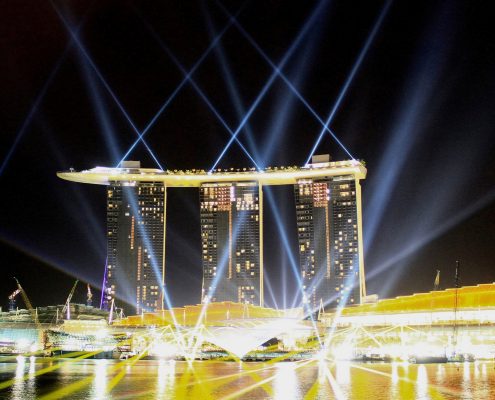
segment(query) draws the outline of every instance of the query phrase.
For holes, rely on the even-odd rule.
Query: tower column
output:
[[[160,295],[158,303],[158,309],[164,310],[165,286],[165,268],[166,246],[166,230],[167,208],[167,187],[164,183],[163,188],[163,241],[162,264],[162,275],[160,291]]]
[[[361,304],[366,296],[366,285],[364,265],[364,247],[363,242],[362,219],[362,208],[361,187],[359,178],[355,177],[356,202],[357,216],[358,242],[359,268],[360,302]]]
[[[260,291],[259,296],[260,294],[260,306],[264,308],[264,266],[263,255],[264,251],[263,244],[263,193],[262,184],[258,182],[259,188],[258,192],[259,198],[258,197],[259,207],[259,265],[259,270],[260,280],[259,285]]]

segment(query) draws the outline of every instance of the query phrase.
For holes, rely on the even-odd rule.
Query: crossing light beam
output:
[[[336,139],[335,135],[331,132],[328,128],[340,106],[349,88],[367,53],[390,7],[392,0],[388,0],[381,12],[368,37],[342,88],[318,137],[306,161],[306,165],[309,163],[325,133],[328,130],[331,135]],[[354,158],[346,149],[346,152],[353,160]]]

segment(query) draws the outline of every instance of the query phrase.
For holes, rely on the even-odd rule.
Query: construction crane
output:
[[[17,289],[8,297],[9,301],[9,311],[14,311],[16,307],[16,302],[15,297],[22,291],[19,289]]]
[[[79,280],[76,280],[70,292],[68,297],[62,310],[62,316],[67,310],[67,320],[70,320],[70,302],[72,298]]]
[[[14,277],[15,280],[17,284],[19,292],[20,292],[24,302],[31,314],[35,323],[35,324],[39,324],[37,313],[33,308],[31,303],[26,293],[20,284],[16,277]]]

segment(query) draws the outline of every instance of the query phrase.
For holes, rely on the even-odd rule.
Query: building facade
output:
[[[144,311],[155,311],[163,308],[163,297],[162,290],[164,286],[165,260],[165,223],[166,193],[164,184],[160,182],[149,182],[131,183],[120,181],[110,183],[107,188],[107,264],[105,273],[104,292],[104,307],[109,310],[113,301],[118,299],[133,306],[133,312],[140,313]]]
[[[295,186],[295,195],[300,265],[305,301],[310,309],[317,310],[322,303],[325,309],[360,303],[365,295],[361,216],[361,199],[359,179],[351,174],[325,178],[300,180]]]
[[[316,309],[322,302],[326,309],[347,304],[356,304],[367,300],[364,276],[360,179],[365,179],[367,172],[364,163],[357,160],[330,161],[328,156],[314,156],[312,164],[301,167],[271,167],[261,171],[254,169],[234,169],[219,171],[191,170],[184,171],[141,168],[139,162],[124,162],[118,168],[96,167],[89,170],[57,172],[60,178],[73,182],[107,185],[108,256],[105,274],[103,304],[108,310],[116,297],[134,305],[137,312],[157,309],[163,306],[164,272],[166,187],[196,187],[200,189],[201,247],[203,274],[202,301],[229,301],[263,305],[263,205],[262,186],[267,185],[293,185],[295,190],[300,261],[305,303]]]
[[[250,304],[263,305],[263,268],[262,245],[262,195],[261,186],[256,182],[224,182],[220,183],[205,183],[200,186],[200,210],[203,280],[202,301],[231,301]]]

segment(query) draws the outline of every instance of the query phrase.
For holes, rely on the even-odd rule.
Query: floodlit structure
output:
[[[40,323],[35,324],[28,309],[0,314],[0,333],[5,352],[24,352],[31,346],[41,349],[61,348],[70,351],[110,351],[138,353],[156,347],[156,352],[166,347],[170,357],[187,358],[219,358],[232,354],[241,359],[264,360],[274,358],[297,360],[320,354],[331,359],[372,360],[418,360],[432,358],[457,360],[495,358],[495,283],[416,294],[378,301],[374,303],[346,307],[332,313],[320,313],[318,321],[310,321],[302,307],[284,310],[268,308],[246,303],[220,302],[193,305],[143,313],[109,321],[108,312],[83,305],[71,304],[73,320],[56,320],[63,306],[36,309]]]
[[[305,300],[311,310],[316,310],[321,305],[327,308],[334,308],[348,304],[359,304],[366,295],[364,276],[360,181],[361,175],[344,173],[340,175],[299,179],[294,186],[295,193],[300,262]],[[311,166],[315,168],[326,167],[329,163],[329,156],[314,156]]]
[[[239,358],[254,350],[271,339],[285,336],[306,338],[314,335],[315,329],[311,322],[303,320],[304,316],[302,308],[283,310],[262,307],[247,303],[218,302],[204,304],[192,305],[127,317],[114,322],[114,329],[127,329],[151,326],[155,329],[169,328],[181,335],[182,347],[187,343],[189,343],[186,353],[194,359],[195,354],[204,343],[208,343],[235,355]]]
[[[111,181],[107,189],[107,264],[105,273],[103,303],[104,308],[109,310],[116,295],[135,305],[135,312],[154,311],[163,308],[162,288],[164,284],[165,262],[164,252],[166,191],[162,182],[135,182]],[[139,168],[139,164],[130,163],[124,166]]]
[[[483,359],[495,357],[495,283],[490,283],[416,294],[381,300],[374,303],[343,308],[336,313],[326,313],[321,316],[321,321],[332,333],[328,340],[328,349],[335,357],[348,359],[371,354],[375,357],[390,357],[394,359],[408,359],[419,360],[434,357],[458,360],[469,359]]]
[[[203,284],[202,297],[203,301],[236,301],[240,303],[245,303],[263,305],[263,297],[262,228],[261,186],[256,182],[237,182],[232,183],[205,183],[200,186],[200,208],[203,278]]]
[[[456,322],[460,325],[482,325],[495,323],[495,283],[490,283],[443,290],[397,297],[390,299],[383,299],[371,304],[364,304],[354,307],[348,307],[340,310],[339,315],[334,322],[337,326],[378,326],[403,324],[408,325],[452,325]],[[326,314],[330,321],[337,314]]]
[[[171,309],[154,312],[144,313],[140,315],[133,315],[114,321],[113,326],[175,326],[176,324],[182,327],[195,327],[201,324],[208,326],[224,326],[232,324],[233,321],[271,319],[286,318],[303,319],[304,315],[303,310],[300,308],[281,310],[244,303],[227,302],[220,302],[204,304],[188,305],[181,307],[175,307]]]
[[[125,233],[131,231],[134,216],[134,233],[139,226],[143,238],[153,237],[155,241],[162,240],[162,248],[157,244],[149,247],[150,241],[144,241],[141,247],[143,268],[147,257],[151,256],[153,279],[158,277],[157,270],[164,270],[163,259],[159,255],[164,253],[164,234],[154,234],[147,223],[163,222],[159,229],[165,231],[165,200],[167,187],[200,187],[202,249],[203,263],[203,290],[202,301],[230,301],[263,305],[263,200],[262,189],[264,185],[295,185],[300,245],[307,239],[302,235],[307,211],[314,224],[307,228],[313,233],[309,240],[308,252],[301,250],[301,273],[305,288],[315,304],[322,299],[324,303],[343,304],[348,300],[358,304],[365,295],[363,253],[362,248],[360,179],[364,179],[367,171],[363,164],[356,160],[331,162],[327,159],[300,167],[270,167],[264,170],[246,169],[228,169],[211,171],[197,170],[178,171],[140,168],[138,163],[128,162],[117,168],[98,167],[85,171],[58,172],[58,176],[69,181],[94,184],[109,185],[109,192],[115,191],[117,196],[122,196],[126,188],[160,188],[161,196],[150,195],[149,200],[137,199],[137,206],[132,214],[132,204],[122,202],[123,208],[115,211],[112,204],[112,223],[122,221]],[[163,281],[158,283],[144,282],[136,296],[136,308],[140,310],[152,310],[155,303],[160,307],[160,301],[148,296],[159,296],[156,288],[163,289]],[[106,285],[107,302],[112,300],[118,292],[117,273],[114,269],[117,263],[109,254],[109,279]],[[319,212],[320,201],[303,197],[308,189],[315,194],[323,185],[335,193],[323,208],[325,212]],[[336,303],[331,303],[334,293],[338,293]],[[319,235],[323,235],[324,246],[319,243]],[[315,262],[308,264],[314,255],[310,252],[315,251]],[[320,285],[315,284],[320,277],[325,282]],[[137,197],[148,195],[141,191]],[[334,241],[339,241],[335,252]],[[345,191],[341,185],[349,185]],[[323,225],[327,231],[319,231]],[[146,286],[146,298],[142,297]],[[110,228],[107,234],[114,235]]]

